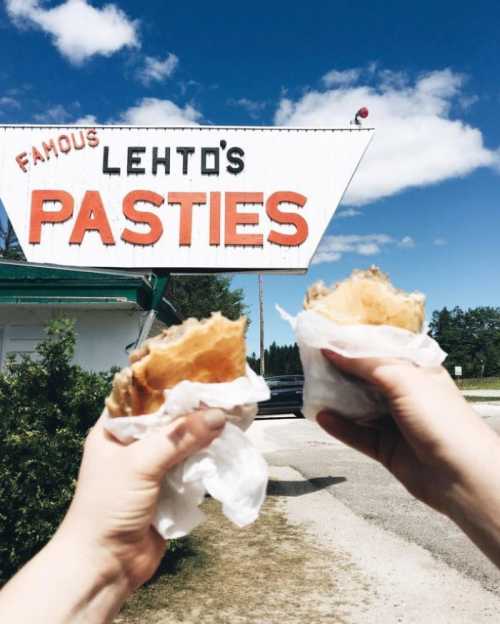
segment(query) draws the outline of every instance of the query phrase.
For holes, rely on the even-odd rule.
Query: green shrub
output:
[[[67,320],[57,320],[48,325],[46,338],[38,345],[36,358],[25,356],[18,361],[10,358],[0,376],[0,583],[4,583],[17,569],[34,555],[51,537],[64,515],[72,496],[80,462],[84,438],[89,428],[97,419],[102,409],[104,399],[109,391],[112,373],[89,373],[72,364],[75,346],[74,324]]]

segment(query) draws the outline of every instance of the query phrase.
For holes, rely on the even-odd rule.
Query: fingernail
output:
[[[208,410],[203,413],[203,418],[206,425],[211,429],[218,429],[224,425],[226,421],[226,415],[220,410],[212,409],[214,410]]]
[[[325,410],[321,410],[316,416],[316,420],[320,426],[323,426],[323,423],[328,423],[332,421],[335,418],[333,413],[331,411]]]

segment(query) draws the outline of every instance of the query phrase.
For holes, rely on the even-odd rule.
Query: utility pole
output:
[[[263,280],[263,276],[260,272],[258,275],[259,293],[259,312],[260,334],[260,375],[263,376],[265,375],[265,357],[264,334],[264,299]]]

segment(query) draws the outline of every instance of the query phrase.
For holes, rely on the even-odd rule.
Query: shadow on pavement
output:
[[[327,487],[341,483],[347,480],[345,477],[335,477],[330,476],[326,477],[320,477],[302,481],[273,480],[269,480],[267,494],[273,496],[300,496],[327,488]]]

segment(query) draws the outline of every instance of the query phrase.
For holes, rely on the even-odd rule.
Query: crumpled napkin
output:
[[[425,329],[418,334],[396,327],[381,325],[346,325],[338,324],[312,311],[302,311],[294,318],[277,305],[276,307],[283,319],[289,322],[294,331],[299,348],[304,374],[303,403],[303,414],[314,422],[318,413],[324,409],[329,409],[356,422],[365,424],[387,415],[389,411],[385,398],[365,382],[347,376],[333,366],[321,353],[321,349],[328,349],[346,357],[358,358],[365,357],[395,357],[408,360],[419,366],[426,367],[438,366],[444,361],[446,354],[434,339],[428,336]]]
[[[251,443],[235,422],[245,429],[248,425],[248,414],[253,410],[243,409],[270,398],[270,392],[263,378],[258,376],[247,366],[246,375],[231,382],[207,384],[183,381],[167,392],[165,402],[157,412],[142,416],[106,418],[104,427],[122,443],[129,444],[167,425],[178,417],[204,406],[224,409],[229,412],[232,422],[227,422],[222,434],[204,450],[189,458],[169,471],[161,485],[160,497],[153,525],[164,539],[178,538],[186,535],[202,522],[205,516],[198,508],[206,492],[222,503],[222,509],[227,518],[240,527],[246,526],[256,520],[265,497],[268,478],[267,464],[260,453]]]

